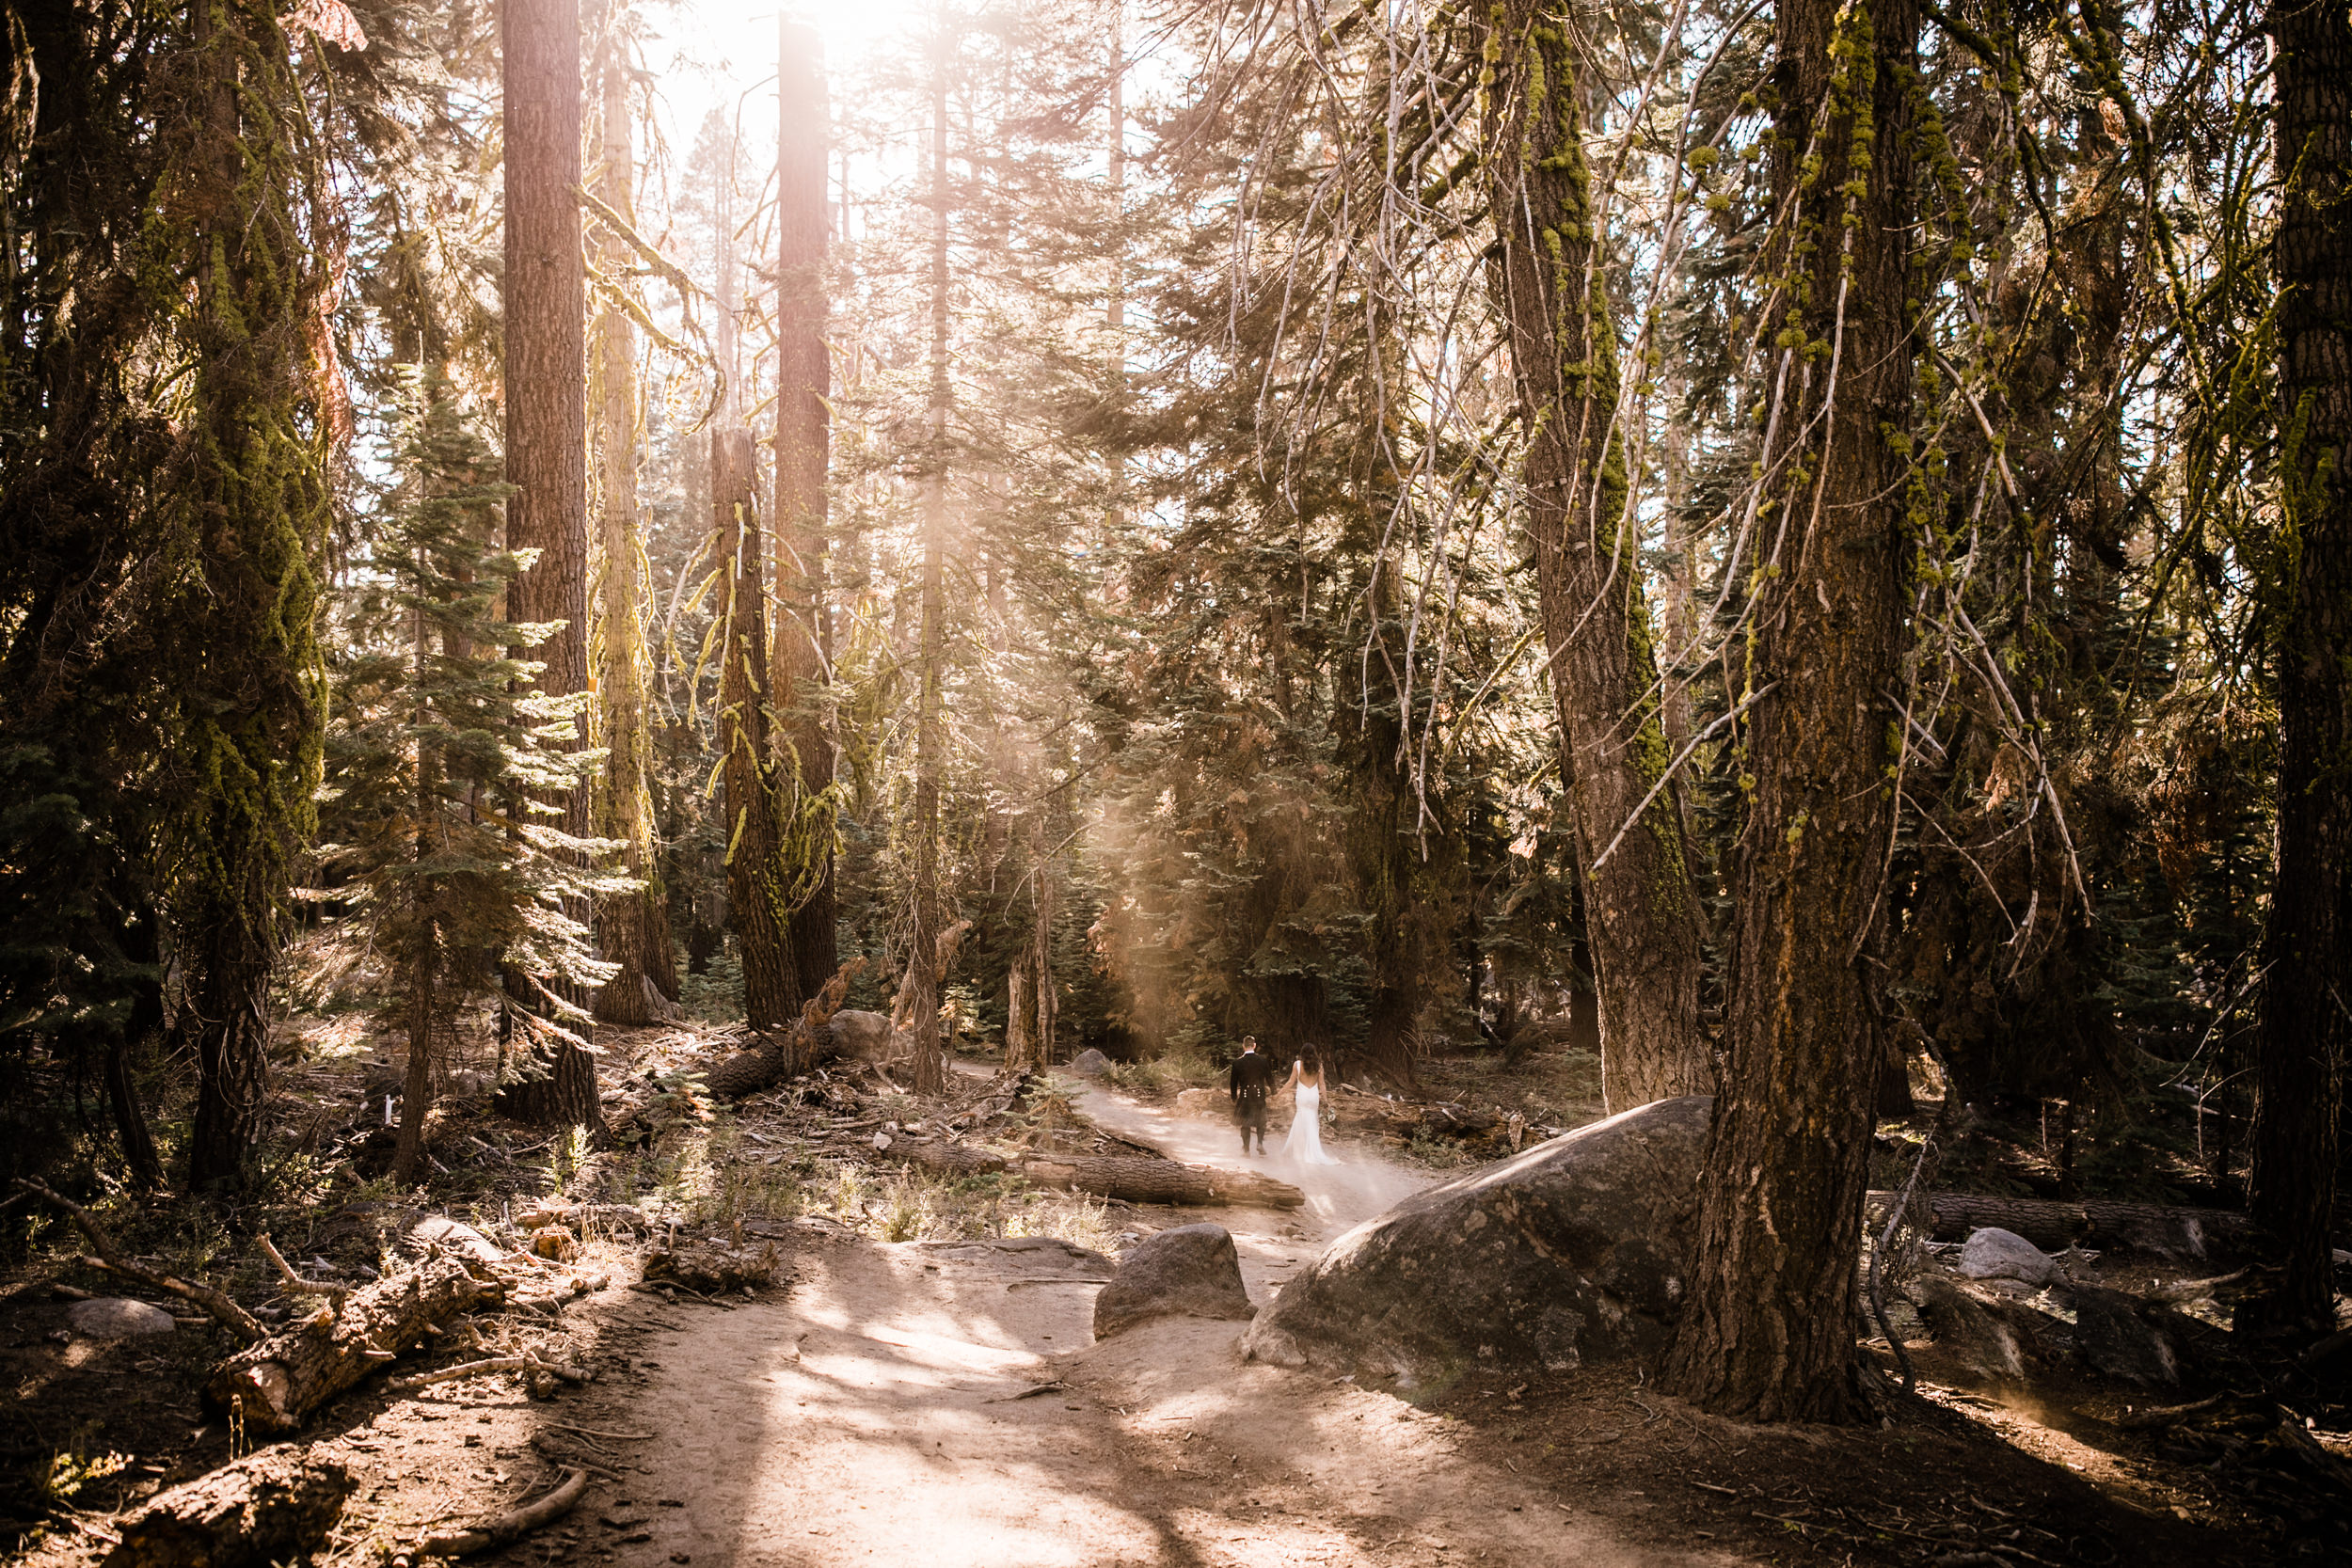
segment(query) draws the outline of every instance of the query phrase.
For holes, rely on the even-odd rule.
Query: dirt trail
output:
[[[1168,1320],[1093,1345],[1089,1326],[1099,1267],[1053,1241],[875,1244],[837,1234],[813,1241],[795,1257],[796,1282],[781,1300],[725,1310],[633,1297],[608,1309],[604,1359],[635,1362],[568,1405],[570,1422],[659,1434],[628,1452],[622,1481],[593,1496],[575,1541],[515,1548],[514,1560],[691,1561],[696,1568],[869,1562],[928,1568],[1187,1565],[1535,1563],[1613,1565],[1740,1560],[1633,1544],[1637,1517],[1601,1518],[1541,1484],[1454,1453],[1454,1425],[1385,1395],[1241,1362],[1241,1323]],[[1235,1228],[1257,1296],[1328,1236],[1426,1179],[1354,1154],[1346,1165],[1305,1174],[1313,1203],[1295,1217],[1228,1211],[1154,1214],[1161,1224],[1210,1217]],[[1186,1124],[1096,1090],[1086,1106],[1103,1124],[1186,1157],[1224,1160],[1215,1122]]]
[[[1326,1146],[1340,1164],[1304,1167],[1275,1155],[1242,1157],[1236,1128],[1228,1120],[1182,1116],[1101,1088],[1088,1088],[1078,1097],[1079,1109],[1105,1130],[1150,1144],[1177,1161],[1254,1170],[1299,1187],[1308,1196],[1303,1209],[1287,1213],[1257,1210],[1203,1211],[1200,1216],[1226,1226],[1233,1235],[1251,1298],[1261,1301],[1329,1241],[1438,1180],[1342,1142]],[[1288,1107],[1278,1107],[1269,1129],[1269,1142],[1279,1148],[1291,1114]]]

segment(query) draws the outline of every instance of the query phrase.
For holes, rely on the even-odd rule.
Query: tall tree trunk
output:
[[[2286,180],[2276,243],[2283,499],[2293,586],[2277,652],[2280,736],[2276,877],[2263,955],[2266,974],[2249,1196],[2252,1213],[2282,1244],[2284,1269],[2274,1291],[2250,1316],[2286,1330],[2325,1332],[2334,1326],[2329,1223],[2336,1193],[2344,1064],[2352,1041],[2352,20],[2335,0],[2276,0],[2270,14],[2278,165]]]
[[[175,183],[194,199],[192,308],[185,348],[192,371],[183,468],[164,481],[183,511],[189,590],[167,619],[179,641],[174,755],[190,785],[175,833],[183,853],[172,907],[188,985],[175,1028],[199,1068],[188,1180],[197,1189],[239,1183],[261,1125],[268,1080],[269,995],[292,856],[313,824],[323,731],[314,629],[315,563],[329,515],[319,430],[327,418],[311,394],[305,329],[316,311],[322,280],[294,215],[309,170],[286,130],[246,110],[297,98],[284,34],[271,8],[246,0],[196,8],[197,105]]]
[[[813,26],[787,22],[780,26],[778,194],[778,302],[779,375],[775,439],[775,582],[780,608],[773,650],[773,678],[795,896],[789,934],[802,991],[814,996],[839,967],[835,924],[834,815],[829,801],[835,763],[826,697],[832,650],[825,572],[831,365],[825,337],[828,310],[824,268],[830,230],[827,212],[829,111],[821,40]]]
[[[761,530],[756,510],[752,436],[745,430],[719,430],[711,436],[711,474],[716,530],[725,572],[719,719],[727,835],[725,862],[730,920],[738,939],[749,1027],[761,1032],[788,1027],[801,1010],[803,996],[788,941],[789,906],[782,878],[783,847],[770,733],[770,708],[763,687],[768,670]]]
[[[408,975],[408,1056],[393,1167],[394,1181],[404,1188],[418,1181],[424,1154],[423,1131],[433,1099],[435,1042],[438,1032],[438,948],[433,933],[428,929],[417,946]]]
[[[929,446],[923,486],[923,559],[921,587],[920,678],[913,832],[914,835],[912,944],[900,997],[894,1010],[906,1018],[914,1085],[922,1093],[938,1093],[946,1087],[946,1066],[939,1045],[937,939],[944,926],[940,882],[939,777],[945,743],[942,701],[944,648],[944,576],[947,510],[946,477],[948,425],[952,396],[948,367],[950,304],[948,295],[947,80],[949,37],[944,6],[936,15],[931,65],[932,126],[929,187],[931,225],[929,285],[931,323],[930,353]]]
[[[1665,1096],[1708,1091],[1711,1080],[1699,1019],[1700,927],[1674,789],[1652,791],[1667,768],[1648,614],[1638,564],[1639,521],[1628,513],[1623,447],[1613,425],[1619,388],[1613,334],[1595,242],[1590,174],[1583,158],[1577,53],[1565,28],[1537,0],[1508,0],[1489,22],[1496,80],[1487,103],[1486,137],[1500,248],[1490,285],[1508,325],[1522,416],[1532,433],[1524,473],[1544,630],[1561,736],[1562,768],[1583,878],[1602,1021],[1604,1097],[1613,1112]]]
[[[600,835],[622,844],[622,869],[646,886],[603,898],[597,917],[601,952],[620,969],[598,991],[594,1013],[601,1020],[628,1026],[650,1023],[656,1016],[655,948],[669,943],[665,907],[658,883],[647,779],[649,754],[637,501],[637,391],[633,323],[619,302],[608,296],[598,304],[596,376],[599,470],[599,692],[606,756]],[[617,15],[607,28],[602,75],[600,200],[620,218],[633,224],[633,142],[629,117],[628,38]],[[609,290],[621,289],[633,260],[628,243],[617,230],[603,235],[602,257]]]
[[[549,695],[571,696],[586,690],[588,640],[584,261],[580,211],[574,190],[580,184],[582,87],[578,0],[504,0],[501,17],[505,208],[503,310],[506,473],[514,491],[507,503],[507,546],[539,553],[508,588],[507,619],[517,624],[561,623],[560,629],[534,648],[518,648],[515,655],[544,664],[535,688]],[[509,1117],[537,1127],[602,1126],[593,1058],[580,1046],[560,1038],[537,1048],[537,1073],[501,1090],[498,1107]],[[588,792],[583,783],[561,796],[562,829],[584,839],[590,831]]]
[[[145,911],[124,933],[124,956],[150,971],[138,980],[127,1025],[107,1042],[103,1070],[110,1108],[128,1171],[136,1185],[152,1191],[165,1185],[165,1172],[130,1070],[131,1052],[160,1035],[165,1025],[156,923],[151,911]]]
[[[1740,748],[1755,783],[1737,852],[1726,1067],[1705,1161],[1697,1261],[1668,1374],[1671,1387],[1714,1412],[1764,1420],[1844,1420],[1860,1414],[1856,1279],[1871,1111],[1880,1059],[1860,959],[1876,915],[1891,817],[1885,697],[1898,682],[1907,461],[1898,449],[1911,422],[1910,150],[1918,12],[1916,0],[1786,0],[1779,13],[1773,228],[1765,275],[1784,277],[1763,341],[1779,344],[1770,357],[1752,626],[1739,696],[1753,704]]]

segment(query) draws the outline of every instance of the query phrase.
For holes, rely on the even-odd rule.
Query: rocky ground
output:
[[[355,1563],[417,1562],[428,1537],[510,1513],[577,1471],[587,1484],[575,1507],[470,1561],[629,1563],[1189,1564],[1532,1562],[2255,1562],[2343,1547],[2342,1443],[2278,1404],[2195,1382],[2142,1388],[2084,1368],[2051,1282],[1966,1277],[1929,1254],[1919,1270],[1976,1303],[1979,1319],[1898,1306],[1896,1327],[1917,1365],[1917,1393],[1891,1393],[1876,1430],[1745,1429],[1691,1412],[1624,1366],[1411,1380],[1247,1362],[1242,1320],[1151,1316],[1096,1341],[1092,1306],[1121,1255],[1176,1227],[1206,1221],[1232,1234],[1238,1288],[1261,1307],[1316,1263],[1329,1241],[1439,1178],[1379,1133],[1337,1139],[1338,1167],[1261,1171],[1300,1189],[1296,1208],[1174,1208],[1041,1192],[1002,1173],[933,1169],[947,1148],[1242,1163],[1227,1123],[1069,1080],[992,1111],[1003,1088],[976,1074],[947,1106],[917,1104],[868,1071],[834,1070],[731,1108],[699,1102],[690,1074],[712,1042],[646,1031],[614,1081],[614,1150],[523,1150],[485,1121],[450,1117],[434,1148],[514,1288],[386,1372],[519,1355],[593,1374],[579,1383],[520,1368],[397,1392],[376,1374],[314,1413],[291,1441],[353,1478],[323,1558]],[[58,1290],[119,1291],[59,1247],[0,1292],[0,1372],[9,1386],[8,1535],[24,1556],[93,1562],[112,1555],[145,1500],[266,1440],[205,1405],[199,1389],[232,1340],[183,1301],[149,1292],[175,1321],[168,1332],[105,1339],[75,1327]],[[295,1268],[354,1285],[404,1265],[415,1203],[387,1199],[274,1221]],[[224,1233],[144,1257],[237,1283],[241,1298],[289,1323],[313,1304],[269,1289],[241,1242]],[[2159,1291],[2186,1272],[2155,1259],[2066,1258],[2069,1282]],[[2174,1292],[2186,1318],[2215,1296]]]

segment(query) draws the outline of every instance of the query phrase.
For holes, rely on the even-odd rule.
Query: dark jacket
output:
[[[1245,1053],[1233,1062],[1230,1075],[1230,1092],[1236,1104],[1265,1101],[1270,1096],[1276,1070],[1269,1056],[1263,1053]]]

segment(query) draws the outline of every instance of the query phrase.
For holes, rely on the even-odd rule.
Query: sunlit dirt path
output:
[[[630,1450],[621,1482],[591,1496],[596,1522],[574,1545],[518,1548],[511,1558],[696,1565],[902,1563],[912,1568],[1104,1565],[1634,1564],[1740,1560],[1632,1544],[1617,1523],[1536,1482],[1455,1453],[1451,1423],[1355,1386],[1242,1363],[1240,1323],[1168,1319],[1093,1345],[1089,1326],[1100,1266],[1055,1242],[877,1243],[807,1231],[792,1288],[778,1300],[727,1310],[633,1297],[607,1319],[607,1351],[634,1364],[567,1407],[576,1424],[656,1433]],[[1236,1227],[1256,1297],[1328,1236],[1426,1179],[1353,1153],[1345,1166],[1305,1174],[1311,1206],[1291,1216],[1229,1211],[1155,1214],[1157,1224],[1209,1217]],[[1104,1125],[1187,1157],[1223,1162],[1219,1122],[1186,1123],[1094,1090],[1086,1108]]]

